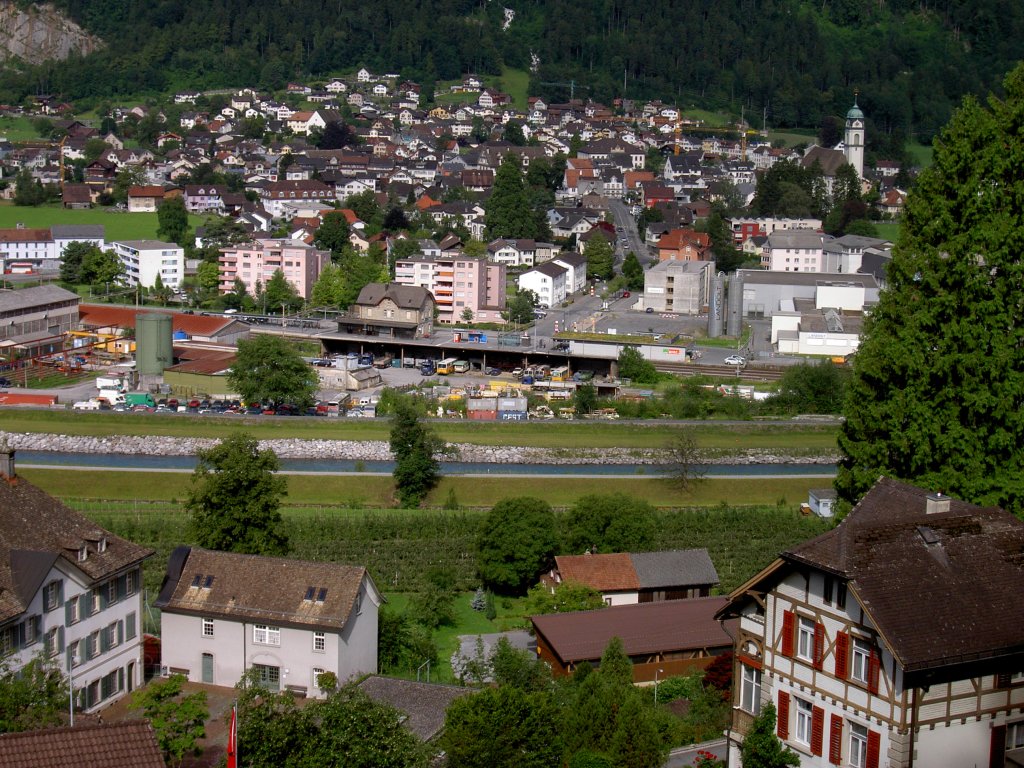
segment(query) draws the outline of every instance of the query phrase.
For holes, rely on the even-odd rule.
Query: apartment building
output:
[[[277,270],[281,271],[300,296],[306,299],[310,298],[312,288],[324,268],[331,260],[330,251],[317,249],[300,242],[285,238],[258,238],[254,241],[221,249],[219,260],[219,289],[221,293],[231,292],[236,278],[240,279],[249,293],[255,295],[258,291],[257,284],[265,287]]]
[[[801,272],[825,272],[824,253],[825,236],[820,233],[808,230],[782,230],[769,235],[763,248],[761,264],[763,268],[772,271]]]
[[[180,286],[184,278],[185,261],[183,248],[174,243],[152,240],[136,240],[132,241],[113,241],[111,247],[123,266],[126,283],[131,286],[140,285],[147,288],[154,287],[158,275],[164,287],[176,289]]]
[[[445,256],[416,256],[396,261],[396,282],[405,285],[413,285],[425,288],[432,294],[439,312],[437,320],[440,324],[460,322],[466,310],[470,310],[474,322],[503,322],[501,315],[506,303],[506,265],[489,263],[486,258],[456,254]]]

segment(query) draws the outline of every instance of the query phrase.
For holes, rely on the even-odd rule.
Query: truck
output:
[[[420,372],[422,376],[432,376],[436,374],[436,368],[433,360],[425,360],[420,366]]]
[[[118,376],[101,376],[96,378],[96,386],[98,390],[115,390],[123,392],[127,389],[122,378]]]
[[[393,356],[390,354],[385,354],[374,359],[373,366],[378,369],[384,369],[392,367]]]
[[[98,398],[105,400],[112,405],[123,404],[126,402],[125,393],[120,389],[100,389],[99,391]]]
[[[126,393],[124,396],[126,405],[133,407],[139,405],[155,408],[156,404],[152,396],[148,393]]]
[[[111,406],[105,399],[97,398],[93,398],[86,401],[75,402],[72,407],[76,410],[109,410]]]

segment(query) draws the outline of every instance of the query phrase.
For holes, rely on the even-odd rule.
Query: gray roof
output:
[[[105,229],[104,225],[55,225],[51,227],[51,232],[54,239],[75,239],[79,238],[91,240],[96,239],[103,239],[105,236]]]
[[[411,732],[424,741],[432,740],[444,726],[446,709],[453,701],[474,691],[470,688],[389,678],[372,675],[359,684],[359,688],[375,701],[388,704],[407,716],[404,724]]]
[[[566,275],[568,271],[566,267],[561,266],[551,261],[540,264],[530,271],[539,273],[547,276],[553,278]]]
[[[802,248],[813,249],[822,248],[826,238],[820,233],[812,230],[800,229],[778,230],[768,236],[768,248]]]
[[[33,307],[59,302],[80,301],[80,297],[74,293],[55,285],[48,284],[17,290],[0,290],[0,312],[5,312],[29,309]]]
[[[857,285],[866,288],[877,288],[877,282],[872,275],[856,273],[831,273],[789,272],[770,271],[755,269],[744,269],[736,271],[745,284],[788,285]]]
[[[657,589],[687,585],[713,585],[719,583],[719,577],[706,549],[696,549],[638,553],[631,553],[630,557],[638,577],[641,589]]]
[[[571,252],[561,252],[554,257],[551,261],[556,262],[563,262],[575,268],[587,264],[587,257],[581,253]]]
[[[161,250],[180,249],[181,247],[176,244],[157,240],[119,240],[115,242],[121,245],[138,250]]]
[[[368,283],[361,291],[355,303],[359,305],[376,307],[385,299],[391,299],[399,308],[408,309],[421,309],[430,297],[430,293],[426,288],[395,283],[384,284],[380,283]]]

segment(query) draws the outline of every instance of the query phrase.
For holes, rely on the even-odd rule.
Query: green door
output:
[[[214,659],[213,655],[208,653],[202,653],[202,682],[212,684],[214,681],[213,665]]]

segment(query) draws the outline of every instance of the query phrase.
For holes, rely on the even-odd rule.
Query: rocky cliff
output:
[[[89,53],[103,46],[102,40],[88,33],[50,5],[31,5],[26,8],[20,7],[10,0],[0,0],[0,61],[17,58],[33,63],[38,63],[49,60],[64,60],[73,52]]]

